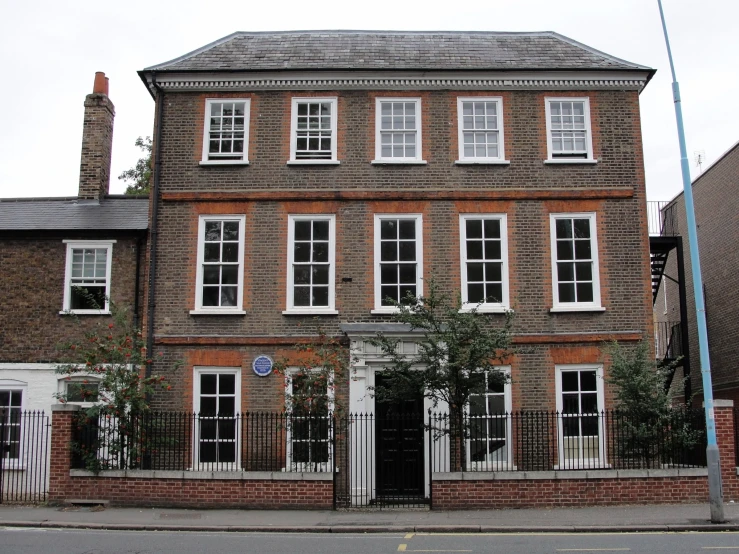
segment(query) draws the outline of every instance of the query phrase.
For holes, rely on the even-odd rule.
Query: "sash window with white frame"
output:
[[[331,448],[333,400],[333,384],[329,379],[311,378],[296,371],[290,371],[286,374],[287,430],[287,450],[288,456],[287,471],[303,471],[324,472],[329,470],[332,453]]]
[[[288,242],[288,269],[287,312],[334,313],[335,265],[335,215],[290,215],[289,219]]]
[[[600,294],[598,246],[596,231],[596,213],[581,213],[577,214],[550,214],[550,227],[552,246],[552,268],[554,311],[583,310],[602,310]]]
[[[546,117],[549,160],[553,162],[559,161],[568,162],[586,161],[593,159],[589,98],[546,98]]]
[[[250,99],[207,99],[205,108],[206,114],[204,129],[203,152],[202,163],[211,164],[248,163],[246,152],[248,147],[249,119]]]
[[[67,248],[66,273],[63,306],[63,310],[78,314],[101,314],[109,313],[109,307],[113,241],[71,241],[65,241]]]
[[[420,296],[422,292],[421,288],[422,266],[422,215],[407,215],[375,215],[375,309],[379,311],[394,311],[393,302],[402,302],[407,295]]]
[[[237,312],[241,310],[243,299],[243,268],[245,216],[201,216],[199,221],[197,286],[196,295],[196,311],[209,311],[221,313]]]
[[[239,460],[239,420],[237,413],[240,402],[240,373],[238,369],[206,369],[195,369],[195,409],[197,413],[195,431],[195,466],[208,469],[237,469]]]
[[[337,98],[292,98],[291,146],[291,162],[316,163],[336,161],[337,155],[336,133],[337,125]]]
[[[504,162],[504,155],[502,97],[476,97],[474,98],[458,98],[459,150],[459,162]]]
[[[582,469],[603,467],[604,462],[605,428],[603,424],[603,407],[604,399],[602,366],[557,366],[556,372],[557,411],[559,412],[559,461],[561,469]]]
[[[509,308],[507,245],[507,215],[466,215],[460,215],[460,238],[462,295],[463,309],[477,307],[479,311],[502,311]]]
[[[421,98],[376,98],[376,150],[375,157],[377,162],[394,162],[407,163],[422,162],[421,135]]]
[[[507,468],[511,461],[511,426],[510,415],[512,407],[511,402],[511,388],[509,382],[502,382],[486,370],[482,384],[470,394],[467,415],[469,423],[467,446],[467,463],[469,470],[494,471]],[[507,367],[501,367],[496,370],[501,373],[501,377],[508,375],[511,369]]]
[[[23,388],[8,388],[0,385],[0,429],[2,429],[2,434],[0,437],[0,459],[7,467],[6,460],[14,464],[19,462],[21,457],[21,446],[22,442],[21,433],[21,423],[23,404]]]

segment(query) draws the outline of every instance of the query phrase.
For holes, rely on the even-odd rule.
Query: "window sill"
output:
[[[220,310],[198,309],[189,311],[190,315],[245,315],[247,311],[243,310],[234,309],[232,310]]]
[[[392,307],[382,307],[384,308],[379,308],[373,309],[369,312],[373,315],[389,315],[398,313],[400,311],[398,308]]]
[[[244,165],[249,165],[250,162],[247,160],[225,160],[221,161],[215,160],[201,160],[199,163],[200,166],[216,166],[231,165],[235,166]]]
[[[557,313],[580,312],[602,312],[606,311],[606,308],[601,306],[580,306],[576,305],[570,306],[560,305],[562,306],[556,306],[550,309],[550,313]]]
[[[338,160],[290,160],[285,163],[288,165],[340,165],[341,162]]]
[[[107,315],[111,315],[111,312],[107,310],[63,310],[59,312],[59,315],[100,315],[104,316]]]
[[[477,160],[473,159],[461,159],[454,162],[457,165],[510,165],[511,162],[509,160],[489,159],[481,159]]]
[[[295,315],[299,316],[312,315],[338,315],[338,310],[324,309],[323,310],[317,309],[289,309],[282,312],[283,315]]]
[[[469,304],[465,304],[460,308],[459,313],[467,313],[471,312],[476,308],[476,313],[498,313],[502,314],[510,312],[512,313],[514,311],[510,308],[505,306],[497,305],[485,305]]]
[[[371,161],[371,165],[427,165],[428,162],[424,160],[402,159],[395,160],[391,159],[376,159]]]
[[[543,162],[546,165],[579,165],[577,164],[586,165],[594,165],[598,163],[598,160],[594,159],[590,159],[574,158],[570,159],[564,158],[559,159],[548,159]]]

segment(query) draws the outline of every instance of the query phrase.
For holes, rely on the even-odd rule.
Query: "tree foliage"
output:
[[[135,450],[141,447],[141,437],[135,437],[137,419],[149,410],[148,397],[158,389],[171,389],[161,376],[145,376],[145,366],[150,362],[141,332],[133,326],[128,310],[120,308],[111,301],[110,306],[112,321],[98,324],[81,333],[81,337],[60,346],[66,354],[64,363],[57,366],[56,372],[75,384],[75,394],[92,403],[82,411],[78,423],[80,429],[95,429],[97,435],[90,441],[77,441],[72,444],[73,449],[85,462],[87,468],[96,472],[109,467],[124,467],[135,463],[140,456]],[[68,394],[63,392],[54,395],[62,404],[68,401]],[[109,420],[110,424],[99,427],[97,423],[103,419]],[[100,457],[99,453],[105,451],[107,456]]]
[[[619,455],[626,458],[632,456],[643,461],[649,467],[670,462],[667,457],[678,453],[683,456],[699,444],[701,431],[693,422],[694,411],[672,408],[667,383],[675,364],[663,365],[652,359],[648,343],[642,340],[634,349],[627,349],[615,341],[605,347],[611,359],[608,381],[615,388],[615,405],[620,428]]]
[[[669,370],[658,365],[651,357],[648,344],[642,340],[631,352],[615,341],[607,345],[607,352],[611,358],[611,364],[608,381],[615,387],[616,408],[623,413],[631,415],[637,420],[647,422],[659,420],[667,415],[672,407],[666,386]]]
[[[461,298],[452,302],[447,294],[442,293],[433,281],[428,281],[428,295],[418,297],[409,296],[394,304],[398,311],[393,314],[393,321],[407,325],[408,334],[405,339],[378,333],[371,342],[380,348],[387,361],[384,365],[385,377],[382,387],[375,387],[374,394],[379,401],[401,402],[405,399],[416,397],[420,394],[429,399],[434,407],[447,404],[454,432],[465,436],[464,411],[472,394],[484,392],[486,372],[489,384],[504,384],[509,377],[498,368],[513,354],[511,343],[512,314],[507,312],[500,323],[496,321],[500,316],[490,316],[479,313],[477,307],[462,310]],[[407,348],[400,348],[402,341],[415,343],[414,353],[409,353]]]
[[[275,361],[273,373],[285,376],[286,411],[291,413],[312,414],[327,414],[331,411],[340,416],[343,412],[343,406],[336,394],[336,385],[343,382],[349,372],[350,360],[347,345],[341,337],[331,337],[320,329],[317,340],[296,346],[295,356],[282,358]]]
[[[139,136],[135,142],[135,146],[142,150],[144,155],[137,161],[135,166],[124,171],[119,175],[118,179],[126,182],[127,186],[125,193],[127,195],[133,195],[148,196],[149,194],[152,176],[152,139],[150,136],[144,137]]]

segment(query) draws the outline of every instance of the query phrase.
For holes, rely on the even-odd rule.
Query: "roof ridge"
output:
[[[324,30],[243,31],[232,33],[174,59],[150,66],[140,71],[139,75],[148,87],[154,83],[157,71],[275,71],[307,69],[357,69],[348,57],[371,57],[361,69],[453,69],[509,69],[519,67],[525,69],[574,69],[644,71],[654,73],[651,68],[621,59],[552,31],[359,30],[328,29]]]
[[[416,30],[412,31],[394,30],[362,30],[340,29],[319,29],[313,30],[307,29],[305,30],[262,31],[237,31],[173,59],[144,68],[143,72],[160,70],[203,53],[211,49],[226,43],[236,38],[245,37],[303,35],[307,34],[312,35],[330,34],[339,35],[380,35],[415,36],[429,35],[476,36],[529,36],[536,37],[549,36],[563,41],[609,60],[625,64],[634,68],[650,70],[650,68],[616,57],[579,42],[566,36],[553,31],[465,31],[443,30]]]
[[[56,197],[0,197],[0,203],[8,203],[39,202],[43,201],[52,202],[70,202],[81,201],[86,204],[101,204],[99,202],[81,198],[78,196],[60,196]],[[149,200],[148,196],[136,195],[115,194],[113,195],[106,195],[103,200]]]

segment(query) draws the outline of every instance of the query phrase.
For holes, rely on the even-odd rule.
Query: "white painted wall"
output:
[[[52,404],[59,403],[52,395],[60,390],[60,375],[55,374],[56,364],[48,364],[0,363],[0,388],[23,386],[23,410],[41,410],[50,414]]]
[[[20,459],[16,460],[5,459],[0,462],[4,464],[3,479],[3,502],[31,502],[44,499],[45,492],[48,488],[49,468],[50,428],[44,429],[43,420],[34,417],[33,437],[46,437],[46,443],[21,435],[22,453]],[[55,373],[56,364],[45,364],[1,363],[0,368],[0,389],[22,389],[22,411],[44,411],[50,424],[51,406],[59,402],[52,395],[62,390],[60,376]],[[28,427],[25,423],[23,433],[28,432]]]

